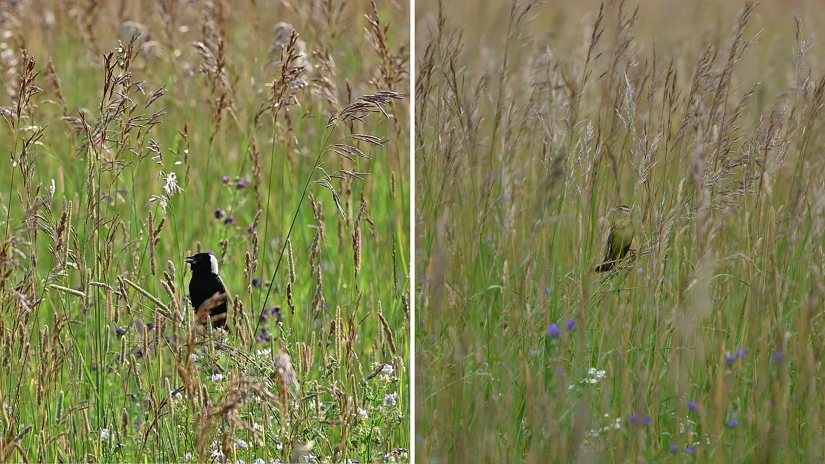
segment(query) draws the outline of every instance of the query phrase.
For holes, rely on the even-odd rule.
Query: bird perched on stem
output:
[[[634,229],[633,224],[630,218],[630,209],[626,206],[617,206],[610,211],[616,214],[616,218],[611,227],[607,242],[604,262],[595,268],[596,272],[606,272],[614,269],[614,264],[625,257],[630,249],[631,244],[634,234]]]
[[[192,275],[189,285],[191,301],[196,314],[196,324],[203,324],[207,318],[211,321],[213,328],[222,328],[226,325],[227,313],[227,295],[226,288],[219,274],[217,257],[212,254],[208,253],[199,253],[186,258],[186,262],[191,265]]]

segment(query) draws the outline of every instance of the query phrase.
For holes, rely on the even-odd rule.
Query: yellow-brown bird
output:
[[[617,206],[610,211],[616,214],[616,218],[610,229],[606,247],[604,262],[595,268],[596,272],[606,272],[612,270],[616,262],[624,258],[630,249],[631,244],[634,234],[634,227],[630,217],[630,209],[626,206]]]

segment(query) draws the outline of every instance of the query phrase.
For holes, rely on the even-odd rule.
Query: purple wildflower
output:
[[[260,279],[256,278],[253,278],[251,284],[254,288],[258,288],[262,287],[262,283]]]
[[[646,425],[646,426],[650,426],[652,425],[652,421],[650,417],[648,416],[644,416],[642,419],[642,423]]]
[[[675,453],[678,452],[679,448],[680,447],[676,444],[671,444],[669,448],[669,449],[671,453]]]
[[[238,190],[239,189],[245,189],[250,183],[250,181],[249,180],[244,178],[239,181],[236,186]]]
[[[691,402],[688,402],[687,407],[689,411],[694,411],[694,412],[699,410],[699,404],[693,401],[689,401]]]
[[[726,364],[729,365],[733,364],[736,360],[737,358],[735,354],[731,354],[726,356]]]
[[[566,330],[568,331],[572,331],[576,329],[577,328],[577,324],[575,320],[571,319],[565,325]]]
[[[237,223],[236,222],[234,218],[235,217],[229,216],[223,221],[225,225],[229,225],[233,226]]]
[[[747,350],[739,349],[736,352],[736,356],[740,359],[744,360],[748,352]]]
[[[629,421],[631,424],[635,424],[639,423],[640,419],[639,415],[633,414],[629,417]]]
[[[688,447],[685,449],[685,453],[690,454],[695,454],[696,450],[696,448],[694,447]]]
[[[271,335],[270,335],[265,327],[260,329],[261,330],[257,337],[258,342],[262,343],[266,343],[271,341],[272,339]]]
[[[492,238],[491,236],[487,236],[486,241],[485,239],[485,243],[489,243],[488,244],[492,243]]]
[[[214,213],[214,217],[217,219],[220,219],[224,217],[225,213],[221,208],[217,208]]]
[[[771,363],[782,363],[785,359],[785,355],[784,351],[777,351],[772,357]]]
[[[222,181],[223,184],[228,184],[230,180],[228,176],[223,176]]]
[[[727,424],[730,429],[732,429],[736,427],[741,424],[740,423],[739,420],[735,419],[731,419]]]
[[[255,228],[251,225],[247,227],[247,231],[250,235],[251,234],[255,231]]]
[[[557,326],[556,324],[551,324],[547,330],[547,333],[550,338],[553,339],[561,337],[561,331]]]
[[[559,368],[556,370],[556,374],[561,377],[565,377],[566,375],[565,371],[561,368]]]
[[[126,331],[126,330],[123,326],[119,326],[116,330],[116,334],[119,336],[121,336],[125,335]]]

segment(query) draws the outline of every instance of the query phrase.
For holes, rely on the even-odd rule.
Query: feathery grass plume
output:
[[[250,155],[252,161],[253,171],[253,188],[258,209],[258,212],[253,223],[253,227],[256,227],[259,220],[262,209],[262,195],[261,191],[262,179],[259,148],[257,142],[253,140]]]
[[[183,320],[182,309],[179,301],[175,283],[175,276],[174,267],[172,261],[168,261],[170,272],[164,271],[163,274],[163,279],[161,282],[162,287],[163,287],[170,299],[170,305],[176,317],[172,320],[179,321]]]
[[[378,316],[381,322],[382,327],[387,338],[392,355],[395,357],[397,356],[397,349],[394,338],[393,334],[392,329],[383,314],[381,310],[381,304],[379,301],[378,308]]]
[[[223,265],[226,261],[226,257],[228,253],[229,243],[229,239],[225,239],[221,241],[220,246],[221,247],[220,252],[220,264]]]
[[[51,82],[54,89],[55,95],[57,96],[62,112],[64,118],[68,116],[68,111],[66,102],[64,96],[60,79],[57,74],[55,70],[54,65],[53,58],[49,57],[46,70],[49,78]]]
[[[374,49],[380,60],[380,70],[381,78],[380,82],[376,80],[371,81],[377,87],[392,90],[396,88],[396,83],[404,78],[408,73],[406,64],[409,60],[409,53],[407,45],[401,45],[395,53],[391,52],[387,43],[390,25],[381,23],[377,5],[375,1],[371,0],[372,11],[367,17],[369,27],[366,31],[371,40]]]
[[[148,219],[149,233],[150,238],[149,240],[150,260],[151,274],[154,275],[156,274],[156,256],[155,252],[156,238],[156,233],[154,227],[154,219],[151,211],[150,210]]]
[[[362,250],[362,245],[360,221],[366,209],[366,202],[362,201],[361,207],[355,221],[354,228],[354,232],[352,236],[353,258],[356,280],[360,277],[361,272]]]
[[[288,266],[288,282],[293,285],[296,281],[296,276],[294,256],[292,247],[292,243],[291,239],[287,239]]]
[[[315,295],[312,304],[314,318],[318,318],[325,307],[326,303],[323,293],[323,277],[322,268],[320,263],[312,267],[313,273],[313,277],[315,280]],[[317,233],[316,238],[320,237],[320,229]],[[321,242],[318,239],[316,243]]]
[[[290,310],[290,314],[294,316],[296,311],[296,308],[294,300],[294,292],[293,288],[294,284],[293,282],[288,282],[286,290],[287,304]]]
[[[245,321],[244,302],[237,293],[233,298],[232,313],[232,321]],[[243,343],[245,344],[249,343],[250,335],[246,327],[246,324],[235,324],[239,327],[237,331]],[[211,318],[212,321],[224,319],[228,317],[228,314],[223,314]]]

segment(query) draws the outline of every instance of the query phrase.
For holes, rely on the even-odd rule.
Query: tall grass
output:
[[[565,9],[525,0],[502,11],[468,11],[469,21],[444,13],[449,5],[419,4],[416,110],[416,415],[416,456],[430,462],[818,462],[825,458],[822,390],[825,204],[823,111],[825,82],[821,49],[812,48],[816,14],[799,18],[779,7],[746,2],[737,14],[715,19],[712,11],[658,20],[628,1],[613,2],[576,19]],[[631,206],[636,254],[605,275],[592,272],[603,256],[614,205]],[[638,26],[653,35],[636,38]]]
[[[95,461],[330,462],[404,459],[409,441],[409,297],[406,271],[409,239],[408,124],[408,7],[394,3],[274,2],[46,2],[4,2],[0,8],[0,67],[5,98],[0,102],[3,124],[0,148],[10,158],[0,176],[3,238],[0,247],[0,373],[0,461],[68,462]],[[183,258],[207,249],[216,253],[229,294],[228,334],[199,327],[187,297],[190,274]]]

